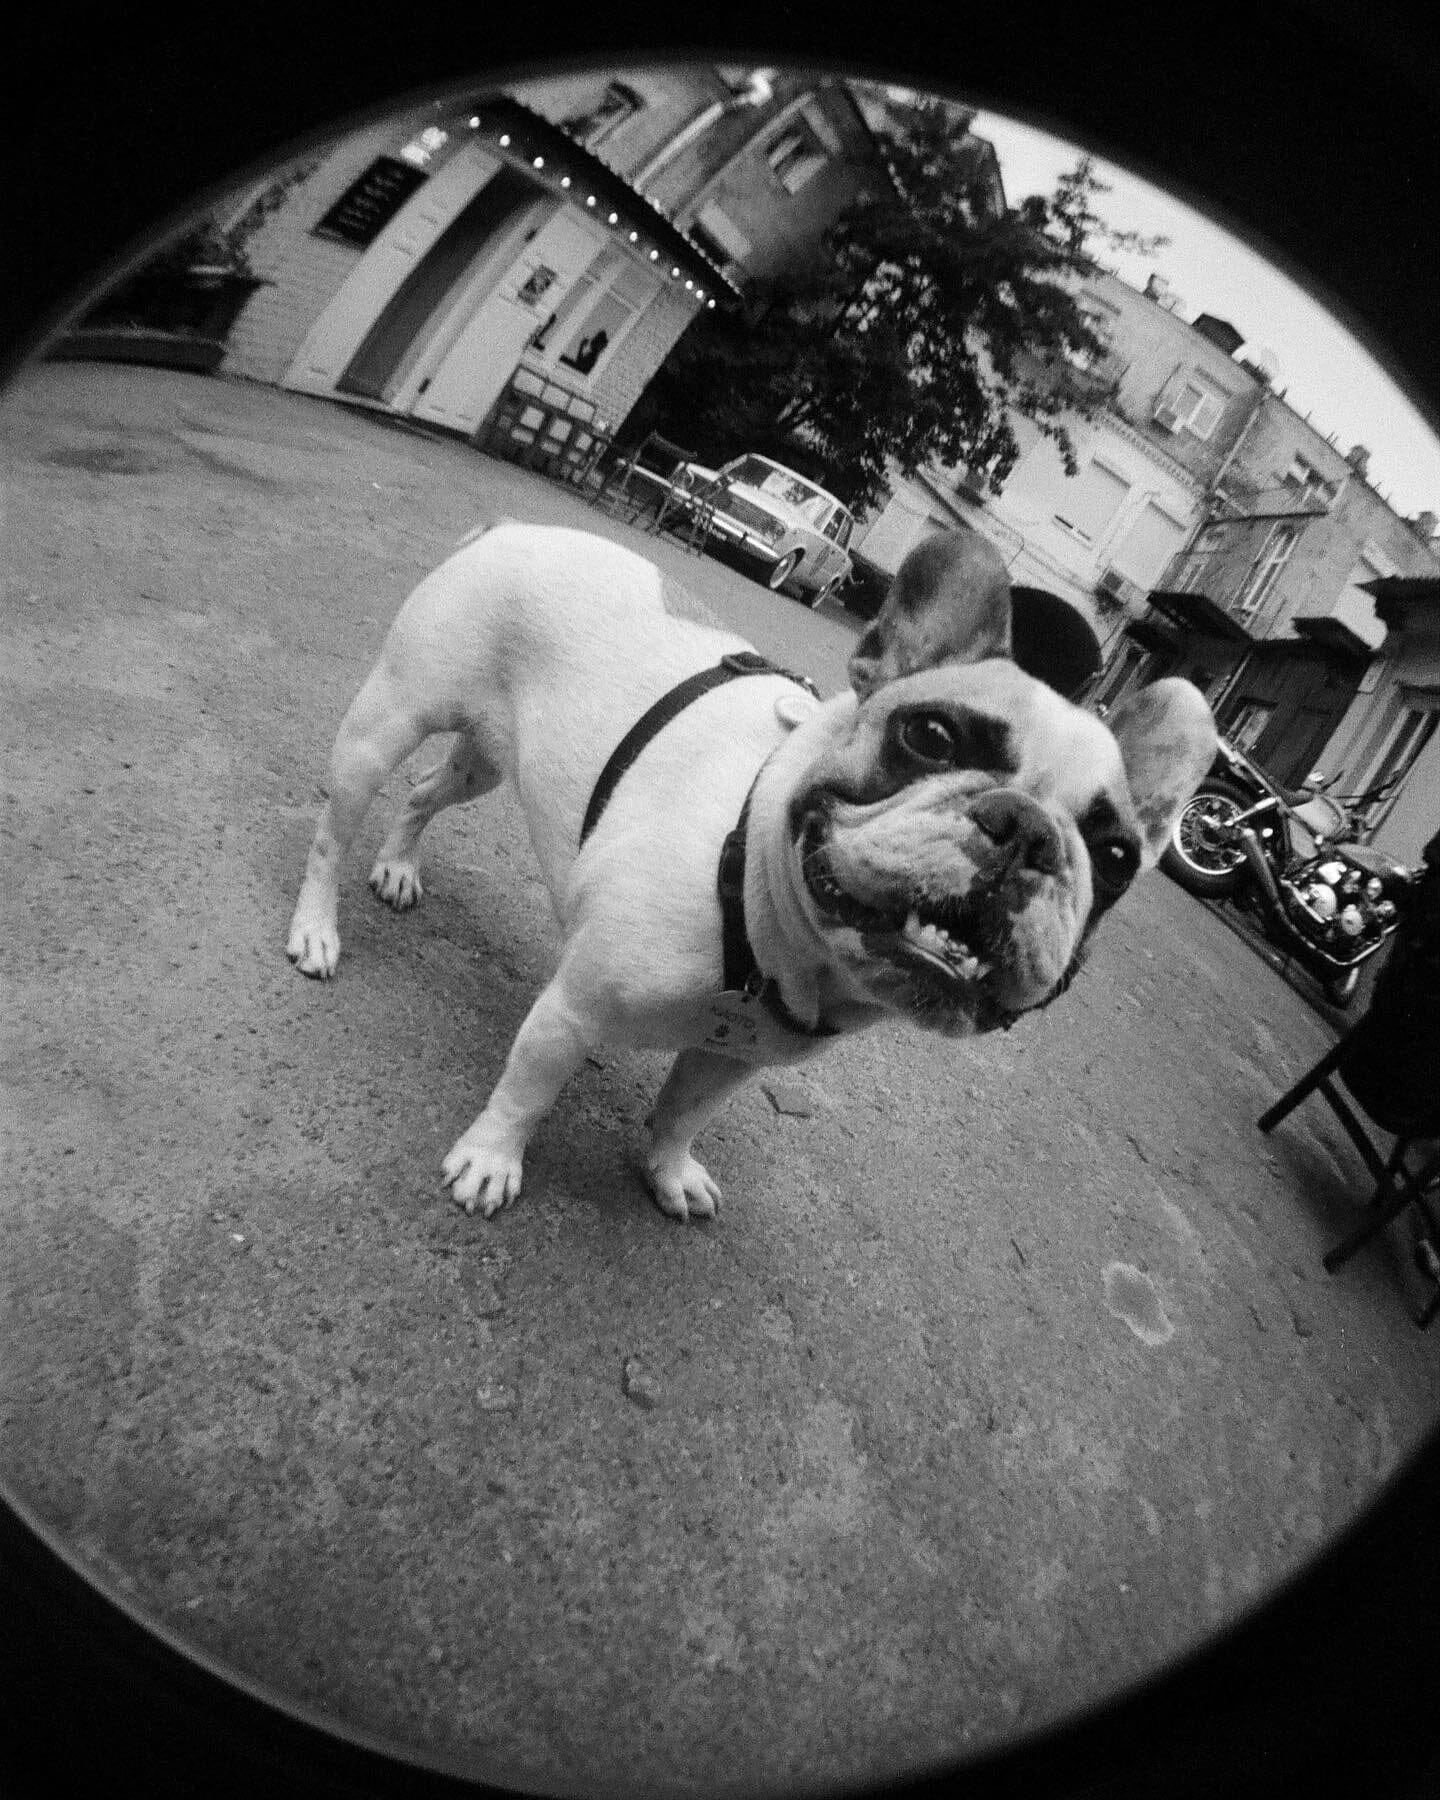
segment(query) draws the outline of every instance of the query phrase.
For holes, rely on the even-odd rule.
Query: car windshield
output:
[[[756,456],[747,456],[727,466],[725,474],[728,479],[759,491],[778,500],[818,526],[825,520],[834,504],[830,497],[790,471]]]

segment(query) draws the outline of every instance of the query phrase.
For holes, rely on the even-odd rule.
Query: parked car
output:
[[[673,485],[676,497],[691,506],[714,507],[708,526],[711,538],[757,566],[760,578],[775,592],[797,589],[814,607],[848,581],[852,568],[848,547],[854,528],[854,517],[839,500],[803,476],[766,457],[750,453],[731,460],[717,471],[692,462],[677,470]]]

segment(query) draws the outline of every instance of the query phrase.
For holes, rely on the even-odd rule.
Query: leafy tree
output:
[[[631,415],[631,430],[657,429],[693,445],[709,460],[756,448],[820,477],[857,507],[880,496],[891,462],[905,475],[929,463],[969,467],[998,492],[1019,455],[1010,415],[1023,414],[1055,441],[1071,473],[1076,464],[1064,417],[1093,412],[1106,392],[1082,367],[1106,349],[1076,301],[1075,280],[1095,271],[1097,247],[1151,251],[1164,241],[1110,230],[1095,209],[1106,189],[1083,157],[1052,191],[996,213],[982,154],[943,101],[921,97],[890,105],[888,130],[878,139],[890,178],[845,209],[826,237],[827,265],[781,279],[740,307],[707,311],[680,342]]]

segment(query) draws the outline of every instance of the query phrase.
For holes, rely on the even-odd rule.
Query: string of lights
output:
[[[718,294],[738,297],[741,291],[652,201],[549,122],[509,96],[482,104],[467,120],[470,130],[483,134],[511,156],[527,165],[533,174],[588,211],[668,279],[678,284],[700,307],[715,308]]]

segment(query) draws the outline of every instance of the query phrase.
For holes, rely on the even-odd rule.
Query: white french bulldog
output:
[[[602,1043],[678,1050],[651,1119],[648,1179],[660,1208],[678,1219],[713,1216],[720,1191],[690,1149],[695,1135],[758,1064],[795,1061],[890,1012],[951,1036],[987,1031],[1045,1003],[1065,986],[1098,919],[1157,856],[1217,747],[1211,711],[1193,684],[1170,678],[1139,691],[1102,723],[1011,661],[1010,589],[997,552],[973,531],[935,536],[910,553],[849,663],[852,688],[822,703],[783,671],[747,669],[744,639],[667,612],[660,571],[624,547],[579,531],[507,522],[477,534],[410,594],[341,729],[286,949],[305,975],[330,977],[338,960],[339,865],[377,789],[430,733],[457,733],[448,758],[419,779],[380,850],[369,883],[397,911],[421,899],[416,844],[439,810],[512,780],[565,937],[558,968],[519,1030],[495,1092],[442,1164],[455,1201],[489,1216],[519,1192],[525,1144],[587,1052]],[[612,768],[612,751],[670,690],[740,652],[738,670],[671,714]]]

